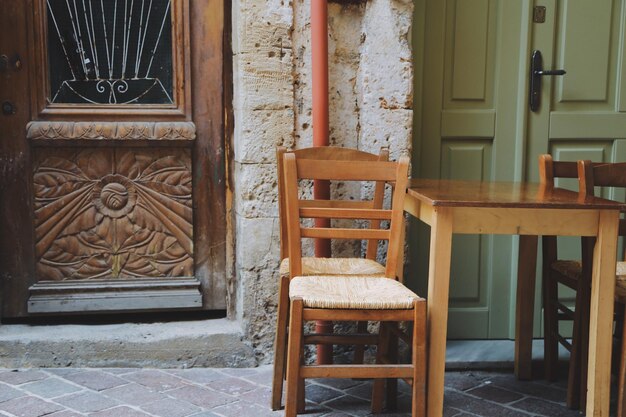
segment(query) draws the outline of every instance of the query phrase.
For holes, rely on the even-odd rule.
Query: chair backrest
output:
[[[578,161],[578,174],[580,191],[586,196],[591,196],[595,195],[594,189],[596,186],[603,187],[617,187],[626,188],[626,162],[612,163],[594,163],[588,160]]]
[[[539,164],[540,182],[546,189],[550,189],[554,187],[556,178],[578,179],[578,165],[576,161],[554,161],[551,155],[547,154],[539,155]],[[558,259],[557,237],[555,236],[544,235],[542,238],[542,255],[544,267],[550,270],[552,263]],[[581,237],[581,256],[583,268],[583,275],[587,277],[591,277],[591,261],[593,254],[594,238]],[[548,273],[544,270],[544,278]]]
[[[403,208],[406,191],[409,159],[402,156],[398,162],[337,160],[300,158],[294,153],[285,153],[283,157],[284,161],[285,201],[289,248],[290,270],[291,278],[302,274],[302,238],[374,240],[388,240],[386,268],[386,277],[395,278],[402,248],[402,233],[404,221]],[[374,200],[327,200],[303,199],[299,191],[301,180],[325,180],[346,182],[350,181],[392,183],[393,189],[390,208],[374,207]],[[347,219],[373,221],[379,223],[376,228],[312,227],[307,225],[301,219],[318,219]],[[379,221],[389,220],[389,229],[384,229]]]
[[[284,174],[284,166],[283,155],[288,152],[294,153],[298,159],[329,160],[362,161],[366,162],[383,161],[389,161],[389,149],[385,147],[381,148],[380,153],[377,155],[354,149],[338,147],[323,146],[293,150],[289,150],[284,147],[277,147],[278,204],[280,224],[280,256],[282,260],[288,257],[288,236],[286,224],[285,189],[283,182]],[[384,182],[376,182],[374,190],[373,207],[379,208],[382,207],[384,198]],[[373,240],[367,241],[366,254],[366,258],[375,260],[377,254],[378,240]],[[370,223],[370,227],[377,228],[381,221],[375,220]]]
[[[595,187],[615,187],[626,188],[626,162],[612,163],[594,163],[589,160],[582,160],[577,162],[580,193],[585,197],[595,195]],[[623,236],[626,235],[626,219],[620,219],[619,230],[619,235]]]
[[[578,170],[576,161],[554,161],[551,155],[547,154],[539,155],[539,163],[540,183],[548,187],[554,187],[555,178],[570,178],[574,179],[578,178]]]

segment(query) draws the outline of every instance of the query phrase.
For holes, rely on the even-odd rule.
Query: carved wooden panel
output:
[[[85,122],[61,121],[34,121],[27,124],[27,138],[31,140],[182,140],[186,141],[196,139],[196,128],[194,122],[105,122],[101,121]]]
[[[176,276],[193,276],[192,188],[190,151],[185,149],[102,149],[74,150],[65,149],[38,149],[35,154],[34,167],[35,243],[38,280],[98,279]]]

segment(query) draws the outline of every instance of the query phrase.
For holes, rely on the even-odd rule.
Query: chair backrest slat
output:
[[[382,201],[379,205],[375,204],[373,200],[369,201],[338,200],[324,200],[315,199],[311,200],[300,200],[300,208],[334,208],[357,209],[368,209],[376,207],[382,207]]]
[[[306,159],[301,160],[297,160],[299,178],[304,179],[333,180],[358,181],[391,181],[395,178],[396,172],[396,164],[392,162],[382,162],[374,164],[366,164],[370,169],[358,169],[364,166],[363,162],[357,161],[318,160]]]
[[[390,232],[387,230],[339,228],[316,228],[313,227],[309,228],[301,228],[301,237],[306,238],[340,239],[345,239],[366,240],[370,239],[385,240],[389,240],[390,236]]]
[[[395,279],[401,247],[402,231],[404,222],[403,209],[404,197],[406,193],[408,166],[408,158],[402,157],[398,162],[376,161],[359,161],[304,159],[300,160],[296,153],[283,153],[285,198],[286,206],[290,264],[290,277],[299,276],[302,272],[301,260],[302,256],[301,239],[306,238],[373,240],[389,240],[385,275]],[[319,200],[306,200],[300,198],[298,189],[302,179],[310,180],[363,181],[374,181],[378,184],[394,183],[390,209],[382,209],[382,203],[375,207],[361,208],[355,205],[355,200],[350,200],[350,204],[340,204],[335,200],[319,204]],[[301,220],[306,218],[317,218],[370,220],[370,228],[322,227],[307,227],[302,225]],[[383,229],[380,225],[380,220],[389,220],[389,229]],[[376,190],[373,197],[382,199],[383,191],[377,195]]]
[[[539,156],[539,161],[540,183],[553,188],[555,178],[570,178],[574,179],[578,178],[578,170],[576,161],[554,161],[551,155],[547,154],[544,154]]]
[[[300,216],[304,218],[317,218],[340,219],[352,219],[375,220],[391,220],[392,210],[361,209],[344,209],[338,210],[334,208],[302,208],[300,211]]]
[[[598,186],[603,187],[626,187],[626,163],[622,162],[618,163],[594,163],[588,160],[578,162],[578,167],[580,183],[579,183],[581,191],[588,195],[594,195],[594,187]]]

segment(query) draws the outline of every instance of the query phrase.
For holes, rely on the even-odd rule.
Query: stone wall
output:
[[[312,128],[310,21],[310,0],[233,0],[233,50],[235,134],[233,140],[233,169],[235,270],[237,282],[233,315],[241,322],[246,336],[261,362],[270,360],[277,300],[279,251],[275,146],[302,147],[312,146]],[[330,144],[378,153],[381,146],[389,146],[392,159],[410,151],[412,119],[412,55],[410,42],[413,5],[412,0],[344,0],[329,3],[329,60]]]

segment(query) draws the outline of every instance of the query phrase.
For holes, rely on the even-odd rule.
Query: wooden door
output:
[[[626,13],[623,0],[599,2],[582,2],[567,0],[540,2],[545,9],[545,23],[533,25],[532,49],[541,51],[547,69],[566,69],[565,76],[544,77],[540,109],[529,112],[529,155],[548,152],[558,160],[590,159],[597,162],[626,162],[626,84],[623,79],[626,72],[624,35],[626,28]],[[574,259],[581,255],[579,240],[574,238],[559,238],[559,257]],[[528,178],[538,181],[537,158],[527,158]],[[624,189],[602,190],[605,197],[624,201]],[[561,291],[561,302],[574,304],[574,294]],[[562,181],[558,186],[577,187],[573,182]]]
[[[416,3],[416,100],[414,175],[436,178],[460,178],[490,180],[538,181],[537,156],[549,152],[558,160],[591,159],[595,161],[626,161],[626,122],[625,49],[626,13],[623,0],[588,2],[567,0],[534,1],[480,0],[423,0]],[[451,277],[449,334],[450,338],[510,338],[514,336],[514,309],[517,256],[517,238],[502,236],[485,237],[455,236]],[[566,76],[543,77],[541,104],[537,111],[529,110],[529,76],[530,58],[533,50],[541,50],[545,69],[566,69]],[[423,230],[411,244],[417,279],[424,289],[428,233]],[[577,239],[570,239],[560,257],[576,257],[580,253]],[[540,336],[541,302],[536,301],[535,334]],[[607,189],[604,196],[623,199],[624,194]],[[577,187],[574,182],[561,181],[558,186]],[[536,300],[540,300],[540,280],[537,281]]]
[[[0,230],[3,317],[88,312],[153,311],[177,309],[224,309],[226,305],[225,252],[225,212],[223,59],[224,7],[222,0],[146,0],[128,1],[3,0],[0,4],[0,54],[7,57],[0,73],[0,99],[5,105],[0,132],[2,211]]]
[[[523,78],[528,42],[528,7],[521,2],[490,0],[426,0],[416,3],[416,30],[414,42],[416,52],[416,97],[414,134],[415,138],[413,175],[419,177],[511,181],[523,179],[524,141],[523,117],[517,119],[525,94]],[[516,239],[509,236],[464,236],[454,236],[451,271],[449,336],[453,338],[507,338],[513,329],[515,283],[510,278],[515,272]],[[425,293],[426,266],[428,261],[428,231],[421,226],[414,224],[422,232],[410,234],[418,237],[411,242],[411,265],[420,292]]]
[[[549,151],[558,159],[577,159],[582,157],[598,161],[613,162],[626,160],[626,84],[623,80],[626,73],[626,45],[623,40],[626,27],[626,11],[622,0],[598,2],[559,1],[551,0],[540,4],[546,8],[546,23],[534,25],[532,48],[541,51],[547,68],[563,68],[567,73],[562,77],[544,77],[540,109],[529,116],[529,155]],[[532,158],[528,160],[529,178],[537,179],[537,160]]]

